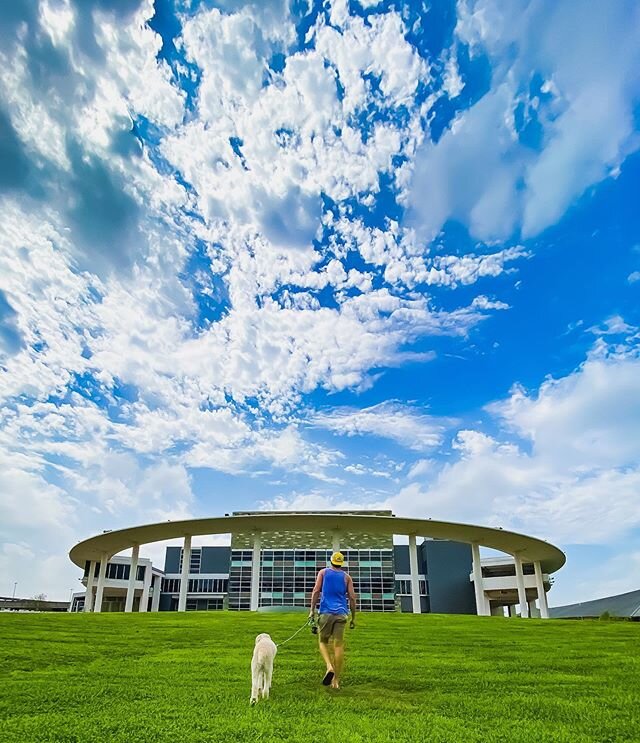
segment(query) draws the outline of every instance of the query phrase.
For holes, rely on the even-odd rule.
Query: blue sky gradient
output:
[[[23,593],[66,597],[78,578],[66,555],[71,544],[102,529],[251,508],[391,508],[398,514],[500,525],[555,541],[569,556],[550,596],[552,606],[638,587],[640,516],[640,226],[636,201],[640,182],[640,60],[635,32],[640,11],[631,0],[595,6],[585,0],[560,6],[547,0],[409,2],[274,0],[269,2],[144,0],[31,1],[18,5],[0,22],[0,406],[0,572]],[[164,545],[154,545],[147,555],[160,560]]]

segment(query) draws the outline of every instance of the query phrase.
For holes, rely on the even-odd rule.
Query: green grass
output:
[[[239,614],[215,612],[176,614],[25,615],[0,614],[0,741],[43,741],[135,742],[140,741],[288,741],[357,743],[375,741],[568,741],[640,741],[640,623],[550,621],[430,615],[360,615],[357,630],[347,632],[347,669],[340,692],[320,686],[323,670],[312,634],[306,630],[280,649],[277,657],[271,699],[250,708],[250,661],[255,633],[267,630],[277,642],[289,636],[305,619],[301,614]]]

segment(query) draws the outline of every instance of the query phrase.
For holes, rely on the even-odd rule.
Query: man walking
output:
[[[355,628],[356,600],[352,578],[343,570],[344,556],[339,552],[334,552],[331,557],[331,566],[319,571],[312,594],[310,618],[314,618],[316,607],[320,598],[318,628],[319,626],[319,649],[326,666],[326,672],[322,681],[323,685],[338,689],[344,661],[344,632],[350,607],[351,613],[351,628]]]

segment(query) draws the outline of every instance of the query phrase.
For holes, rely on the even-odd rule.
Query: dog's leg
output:
[[[252,664],[252,687],[250,701],[250,705],[255,705],[258,699],[259,689],[259,672],[255,665],[256,664]]]
[[[265,698],[269,698],[270,689],[272,678],[272,673],[273,667],[270,662],[265,669]]]

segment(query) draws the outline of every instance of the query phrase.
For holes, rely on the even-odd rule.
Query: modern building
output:
[[[516,603],[521,616],[548,616],[546,593],[552,584],[548,575],[565,564],[563,552],[544,541],[500,529],[428,520],[396,518],[390,511],[342,512],[237,512],[221,518],[154,524],[107,532],[77,544],[69,553],[73,562],[84,570],[83,582],[89,590],[74,596],[71,611],[163,611],[208,610],[269,611],[307,609],[317,572],[327,565],[332,552],[340,549],[346,557],[346,568],[353,579],[360,611],[504,614],[506,606],[514,616]],[[167,547],[163,571],[138,555],[141,544],[183,536],[183,547]],[[192,536],[231,534],[231,545],[191,547]],[[509,558],[480,558],[480,545],[511,553]],[[394,544],[394,535],[407,535],[409,544]],[[131,547],[132,557],[116,555]]]
[[[131,558],[126,556],[114,556],[109,558],[104,577],[104,587],[100,609],[95,608],[94,603],[95,592],[77,592],[73,594],[69,611],[103,611],[110,612],[133,611],[158,611],[161,592],[161,583],[164,572],[154,567],[149,559],[138,559],[135,571],[136,575],[132,582],[133,590],[128,591],[131,580]],[[97,586],[100,577],[99,564],[95,563],[92,567],[86,563],[81,583],[85,585]],[[92,580],[88,580],[90,568],[93,572]],[[128,595],[131,602],[130,606],[126,605]]]

